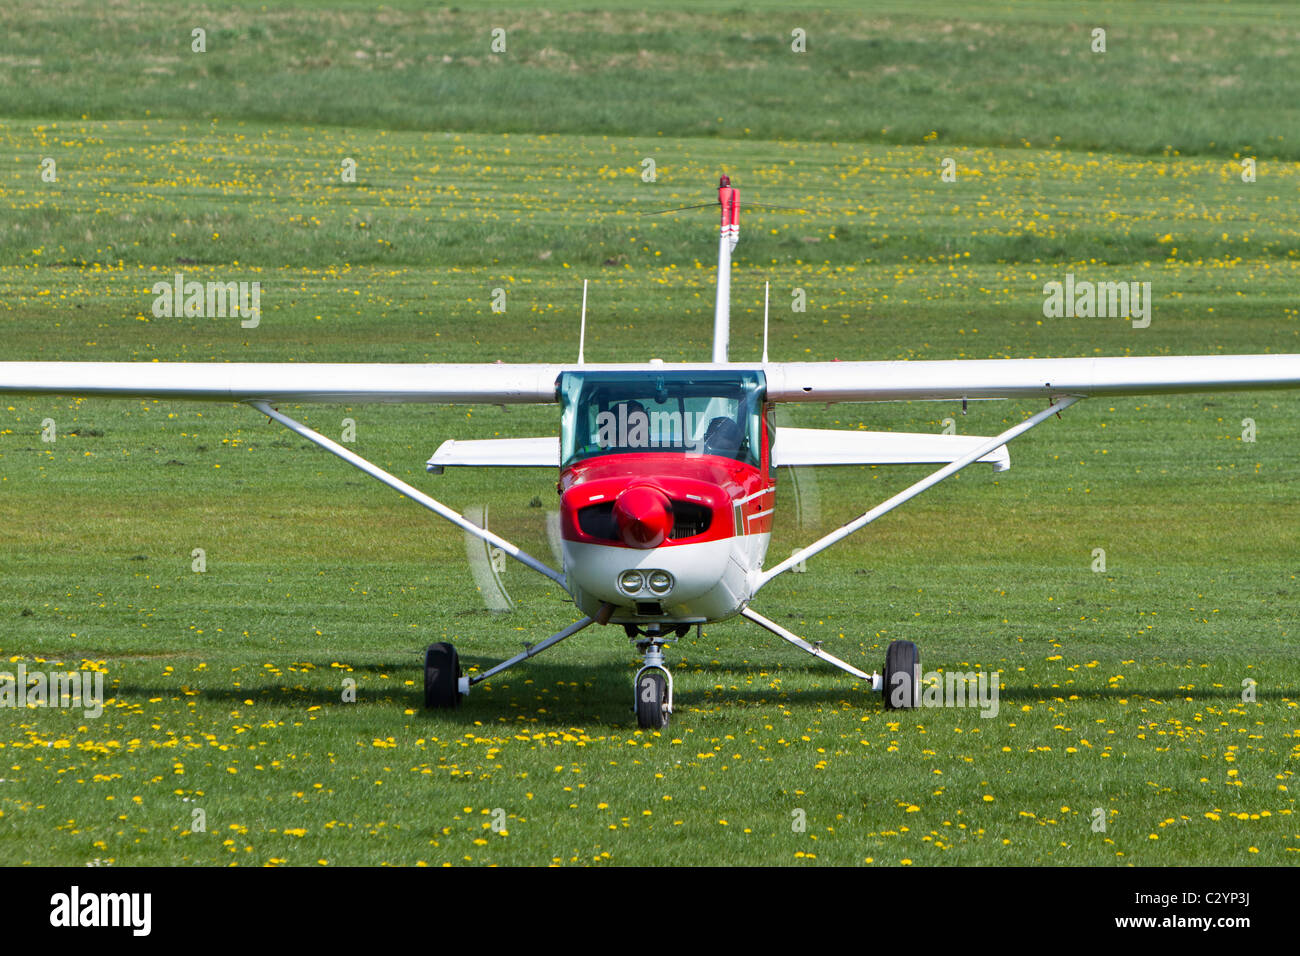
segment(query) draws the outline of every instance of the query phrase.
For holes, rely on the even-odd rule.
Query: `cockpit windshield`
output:
[[[566,372],[559,377],[559,391],[562,408],[562,468],[573,462],[605,454],[640,452],[674,452],[699,455],[719,455],[759,466],[761,434],[760,412],[765,383],[759,371],[668,371]]]

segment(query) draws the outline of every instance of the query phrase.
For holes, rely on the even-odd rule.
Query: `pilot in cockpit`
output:
[[[744,435],[738,423],[730,417],[718,416],[711,420],[704,434],[703,453],[733,458],[738,456]]]

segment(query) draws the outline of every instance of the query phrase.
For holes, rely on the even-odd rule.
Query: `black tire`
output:
[[[919,650],[914,643],[907,641],[893,641],[887,649],[885,662],[883,694],[885,708],[890,710],[901,709],[912,709],[920,706],[920,669]]]
[[[667,697],[667,682],[663,671],[651,669],[642,672],[637,679],[635,690],[638,725],[641,729],[661,730],[668,725],[669,715],[664,708]]]
[[[429,645],[426,650],[424,678],[425,706],[430,709],[445,709],[458,707],[460,703],[459,680],[461,676],[458,653],[452,644],[444,642]]]

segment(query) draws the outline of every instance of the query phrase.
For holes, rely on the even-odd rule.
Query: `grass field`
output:
[[[887,712],[869,689],[737,619],[709,626],[671,649],[678,709],[663,735],[635,730],[630,684],[638,659],[620,630],[596,628],[485,684],[454,714],[423,711],[419,663],[426,643],[454,640],[466,665],[483,669],[575,620],[566,594],[516,565],[502,576],[516,611],[492,613],[474,583],[461,534],[246,408],[180,402],[0,398],[0,670],[102,670],[110,699],[101,719],[52,708],[0,709],[0,864],[24,864],[1295,864],[1300,845],[1292,783],[1299,759],[1300,395],[1262,392],[1084,402],[1014,444],[1009,473],[972,468],[763,590],[754,609],[872,671],[892,639],[916,640],[925,670],[999,672],[1001,708]],[[1287,4],[1004,3],[984,12],[947,2],[794,13],[654,5],[649,12],[509,8],[243,4],[208,14],[208,53],[189,53],[192,14],[165,4],[5,4],[0,22],[0,360],[281,361],[571,361],[583,278],[591,279],[587,360],[705,359],[711,335],[715,214],[640,215],[711,198],[718,171],[731,173],[743,197],[807,211],[745,209],[733,280],[733,359],[761,354],[762,281],[773,282],[773,360],[1300,352],[1299,15]],[[443,439],[556,433],[555,407],[304,406],[286,411],[335,438],[352,418],[356,451],[457,508],[487,507],[492,528],[545,559],[555,476],[538,471],[424,474],[423,463]],[[771,560],[856,515],[925,473],[917,468],[847,468],[781,477]],[[1039,407],[980,402],[787,408],[781,422],[832,427],[995,434]],[[1152,282],[1153,322],[1043,316],[1043,284],[1066,277]],[[153,283],[185,278],[262,282],[262,322],[153,316]],[[1107,27],[1108,53],[1089,53],[1089,30]],[[808,30],[808,54],[788,51],[792,28]],[[507,53],[487,50],[493,27],[507,29]],[[1242,182],[1242,157],[1257,158],[1257,181]]]

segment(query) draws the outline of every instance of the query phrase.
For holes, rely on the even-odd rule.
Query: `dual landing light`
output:
[[[630,596],[640,595],[647,591],[657,596],[664,596],[671,592],[674,584],[674,580],[671,574],[663,570],[645,570],[630,569],[619,575],[618,584],[621,591]]]

